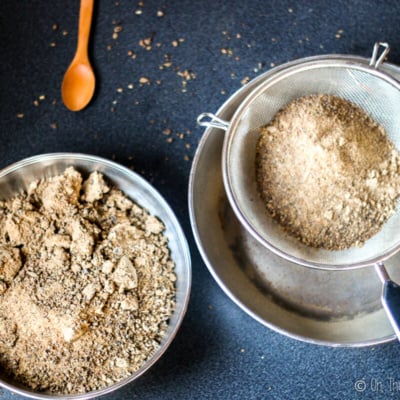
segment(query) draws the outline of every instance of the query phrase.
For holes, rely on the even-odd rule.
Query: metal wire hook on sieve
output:
[[[229,127],[229,122],[226,121],[220,118],[214,114],[208,112],[204,112],[199,115],[197,119],[197,124],[200,126],[207,127],[211,127],[221,129],[226,131]]]
[[[384,61],[386,57],[390,51],[390,47],[388,43],[384,42],[376,42],[373,48],[373,52],[371,57],[369,65],[375,67],[373,68],[378,69],[379,67]],[[383,47],[383,50],[380,56],[378,58],[380,46],[381,47]]]

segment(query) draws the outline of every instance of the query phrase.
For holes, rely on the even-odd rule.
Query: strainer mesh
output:
[[[255,149],[259,134],[259,128],[269,123],[278,111],[295,99],[305,95],[318,94],[326,94],[335,95],[357,104],[377,122],[383,125],[389,137],[396,147],[400,150],[400,135],[398,131],[400,124],[400,93],[399,86],[395,80],[371,67],[342,62],[295,66],[280,73],[262,84],[244,103],[237,112],[231,122],[229,139],[225,151],[225,163],[228,192],[242,218],[262,241],[288,255],[302,260],[306,263],[341,266],[349,266],[360,263],[364,264],[383,256],[398,246],[400,242],[400,212],[398,211],[392,216],[379,233],[365,243],[363,247],[339,251],[331,251],[311,248],[302,244],[297,240],[284,233],[283,229],[269,216],[259,195],[255,180]]]

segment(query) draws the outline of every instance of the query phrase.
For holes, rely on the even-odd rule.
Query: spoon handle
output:
[[[80,6],[79,23],[78,35],[77,52],[77,56],[81,58],[88,58],[87,52],[89,40],[91,25],[94,4],[94,0],[81,0]]]
[[[383,263],[378,263],[375,265],[375,269],[383,285],[381,300],[384,309],[393,328],[398,339],[400,340],[400,286],[391,280],[387,271]]]

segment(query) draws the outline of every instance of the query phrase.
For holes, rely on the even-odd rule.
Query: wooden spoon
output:
[[[88,57],[88,46],[93,9],[94,0],[81,0],[79,22],[77,50],[74,57],[64,76],[61,89],[63,102],[68,109],[72,111],[78,111],[84,108],[90,101],[93,95],[95,87],[95,76]]]

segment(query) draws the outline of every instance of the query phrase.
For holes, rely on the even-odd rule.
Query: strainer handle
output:
[[[204,127],[211,127],[221,129],[226,131],[229,127],[229,122],[226,121],[211,113],[206,112],[201,114],[197,117],[197,124]]]
[[[381,64],[382,64],[390,50],[389,44],[385,42],[375,42],[372,54],[369,65],[375,68],[376,69],[378,69]],[[379,50],[381,46],[383,49],[382,53],[379,56]]]
[[[374,266],[383,284],[382,297],[382,304],[386,312],[390,322],[395,332],[398,339],[400,340],[400,286],[396,283],[391,280],[383,263],[379,263]]]

